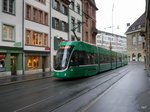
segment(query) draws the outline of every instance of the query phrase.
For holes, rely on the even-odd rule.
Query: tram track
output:
[[[99,96],[112,86],[114,84],[120,80],[122,78],[129,72],[130,72],[131,68],[128,68],[120,72],[116,75],[110,78],[109,78],[106,80],[102,82],[101,82],[98,84],[88,89],[82,91],[81,93],[74,97],[70,99],[68,99],[68,100],[57,107],[50,110],[50,112],[56,112],[60,110],[62,108],[66,108],[63,106],[67,105],[73,101],[79,98],[92,91],[104,84],[109,83],[109,86],[102,91],[102,92],[98,94],[90,100],[87,102],[87,103],[92,100],[93,100],[98,96]],[[84,108],[88,105],[85,105],[81,106],[78,110],[78,111],[83,112],[82,110],[85,110],[82,108]],[[105,77],[109,76],[111,74],[107,74],[107,75],[102,76],[97,79],[98,80]],[[119,78],[113,82],[114,81],[111,82],[112,79],[117,78],[117,77]],[[113,75],[115,72],[114,70]],[[117,76],[121,76],[119,77]]]
[[[58,110],[60,108],[62,108],[75,100],[80,98],[94,90],[106,84],[111,85],[111,84],[116,82],[117,81],[130,71],[131,68],[127,67],[122,67],[124,68],[119,68],[114,70],[102,73],[99,74],[101,75],[97,75],[90,77],[81,79],[67,82],[67,81],[61,81],[61,83],[58,82],[56,87],[61,86],[59,85],[66,87],[63,89],[65,90],[59,90],[59,93],[51,95],[48,96],[42,99],[37,100],[34,102],[27,105],[25,105],[21,108],[16,109],[15,112],[19,112],[21,111],[26,112],[26,111],[34,109],[39,107],[39,105],[47,104],[49,105],[48,109],[50,112],[54,112]],[[60,96],[64,96],[65,98],[64,102],[63,100],[59,98],[63,98]],[[50,87],[53,85],[49,86],[45,89],[51,89]],[[57,104],[58,105],[50,105],[53,103]],[[59,101],[61,101],[61,103],[55,103]],[[67,83],[70,85],[68,87],[66,84]],[[57,96],[59,96],[58,98],[54,98]],[[96,96],[91,99],[93,99],[97,96],[96,94]],[[115,82],[111,80],[116,80]],[[76,89],[71,89],[73,88],[78,88]],[[104,89],[106,90],[108,87]],[[68,96],[70,95],[71,97]],[[101,94],[100,92],[99,94]],[[62,82],[62,85],[61,84]]]

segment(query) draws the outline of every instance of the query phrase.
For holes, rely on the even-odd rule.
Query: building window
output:
[[[61,3],[60,6],[60,10],[62,13],[66,15],[67,14],[66,10],[67,12],[67,7]]]
[[[44,18],[45,25],[48,25],[48,13],[45,13]]]
[[[53,0],[53,8],[57,10],[60,10],[60,4],[57,0]]]
[[[35,22],[39,22],[37,23],[48,25],[48,13],[43,11],[44,10],[41,10],[27,4],[26,7],[26,18]]]
[[[33,21],[37,22],[37,17],[38,13],[37,15],[37,9],[35,8],[33,8]]]
[[[86,20],[86,25],[88,28],[88,17],[84,18],[86,19],[85,22]]]
[[[27,68],[30,69],[35,69],[39,68],[39,56],[28,56],[27,63]]]
[[[87,2],[85,5],[85,12],[88,14],[89,7]]]
[[[133,36],[132,41],[133,45],[137,45],[137,40],[136,36]]]
[[[71,3],[71,9],[74,10],[75,10],[75,5],[74,0],[72,0]]]
[[[31,31],[27,30],[26,31],[26,44],[29,45],[30,43],[31,35]]]
[[[31,19],[31,6],[27,5],[26,6],[26,17],[27,19]]]
[[[79,32],[80,34],[81,30],[81,22],[79,21],[77,22],[78,26],[77,32]]]
[[[3,0],[3,11],[11,14],[15,14],[15,0]]]
[[[44,36],[43,42],[44,40],[43,44],[44,46],[48,46],[48,35],[46,33]]]
[[[39,32],[32,31],[30,30],[26,30],[26,45],[30,45],[39,46],[48,46],[48,34],[43,33]]]
[[[54,21],[54,26],[55,24],[54,28],[59,30],[59,19],[55,18]]]
[[[39,24],[40,22],[42,25],[43,21],[43,11],[39,10],[39,18],[38,16],[39,20]]]
[[[46,0],[35,0],[43,4],[46,4]]]
[[[77,13],[80,14],[80,6],[81,5],[77,4]]]
[[[3,24],[2,29],[2,36],[3,40],[15,41],[14,40],[14,34],[15,30],[14,32],[14,26]]]
[[[86,32],[86,36],[85,39],[86,37],[85,41],[88,42],[88,32]]]
[[[38,38],[38,43],[39,41],[38,45],[40,46],[44,45],[42,43],[43,39],[42,38],[43,34],[41,33],[39,33]]]
[[[71,19],[71,28],[73,29],[75,26],[75,18],[73,16]]]
[[[62,22],[62,31],[66,31],[66,22]]]

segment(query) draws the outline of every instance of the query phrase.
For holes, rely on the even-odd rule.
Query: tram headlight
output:
[[[67,73],[65,73],[64,76],[67,76]]]

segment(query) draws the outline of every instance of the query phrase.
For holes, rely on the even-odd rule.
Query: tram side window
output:
[[[119,60],[120,63],[122,61],[122,57],[120,55]]]
[[[78,51],[74,51],[71,58],[70,62],[70,66],[79,66],[79,58]]]
[[[112,62],[116,62],[116,56],[114,55],[112,55]]]
[[[84,56],[84,52],[83,51],[79,51],[79,65],[84,65],[85,61],[84,61],[86,57]]]
[[[105,63],[105,59],[103,54],[100,54],[100,63]]]
[[[97,64],[98,63],[97,59],[98,60],[97,58],[97,54],[96,53],[92,53],[84,51],[79,51],[79,65],[84,65]]]
[[[98,57],[97,53],[94,53],[94,58],[95,64],[98,64]]]
[[[106,54],[107,59],[106,62],[109,63],[110,63],[110,55],[108,54]]]

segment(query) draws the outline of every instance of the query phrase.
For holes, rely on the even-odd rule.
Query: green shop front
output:
[[[6,47],[1,47],[0,50],[0,77],[15,75],[19,75],[22,74],[22,57],[23,51],[22,53],[22,48],[18,48]]]

